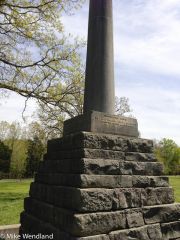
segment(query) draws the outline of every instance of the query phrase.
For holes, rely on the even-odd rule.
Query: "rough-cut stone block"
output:
[[[152,153],[153,151],[153,141],[151,140],[136,138],[130,138],[112,135],[98,134],[89,133],[85,132],[79,132],[81,133],[73,134],[69,135],[59,139],[55,139],[48,141],[48,145],[47,152],[49,154],[55,151],[64,150],[70,150],[84,148],[110,150],[120,151],[127,152],[133,152]]]
[[[147,232],[150,239],[151,240],[163,240],[162,235],[161,228],[159,224],[150,224],[152,225],[148,225],[147,228]]]
[[[144,206],[160,205],[163,204],[170,204],[174,202],[174,196],[173,189],[171,187],[167,187],[161,188],[161,187],[159,188],[148,188],[143,191],[142,192],[142,201]]]
[[[94,111],[92,111],[87,113],[73,118],[65,121],[64,123],[63,136],[82,131],[88,132],[103,133],[134,137],[138,137],[138,129],[137,120],[132,118],[120,116],[111,115],[106,113]]]
[[[66,217],[63,213],[61,209],[56,209],[55,214],[55,222],[56,226],[61,228],[70,233],[71,235],[76,236],[90,236],[100,234],[104,234],[109,232],[113,230],[126,228],[126,216],[125,212],[121,211],[111,212],[102,212],[87,214],[76,214],[71,217],[66,214]]]
[[[74,188],[66,187],[52,187],[45,185],[35,183],[31,189],[30,194],[32,197],[41,200],[43,200],[47,202],[52,203],[59,207],[64,208],[75,210],[79,212],[92,212],[110,210],[112,209],[113,194],[113,190],[103,189],[90,189],[82,190]]]
[[[125,160],[128,161],[132,161],[147,162],[145,161],[150,162],[156,162],[157,160],[154,154],[152,153],[148,153],[132,152],[127,152],[125,155]]]
[[[134,187],[140,187],[144,188],[149,187],[168,187],[169,185],[168,177],[164,176],[142,176],[136,175],[138,176],[133,176],[132,181],[133,188]]]
[[[110,175],[118,175],[120,171],[119,168],[119,161],[117,160],[107,160],[109,161],[102,159],[77,159],[71,160],[73,159],[68,159],[65,161],[44,161],[41,165],[39,169],[39,172],[50,173],[65,173],[84,174],[91,174]]]
[[[52,173],[43,173],[43,171],[42,171],[35,175],[35,181],[39,183],[44,183],[52,185],[67,186],[82,188],[121,188],[119,187],[126,188],[133,187],[137,188],[154,187],[168,187],[169,185],[168,181],[168,177],[163,176],[157,177],[159,176],[141,176],[137,175],[132,176],[126,175],[100,175],[78,174],[70,174],[54,173],[51,171]],[[56,172],[57,168],[55,168]]]
[[[30,196],[36,199],[45,201],[45,202],[54,204],[59,207],[64,208],[75,210],[81,212],[91,212],[116,210],[120,209],[155,205],[173,203],[172,188],[149,188],[145,189],[135,188],[124,188],[108,189],[98,188],[82,189],[70,187],[65,187],[45,185],[46,184],[33,183],[35,184],[31,184],[30,192]]]
[[[116,209],[126,208],[132,204],[126,197],[124,192],[117,191],[119,190],[107,189],[79,189],[67,187],[52,187],[45,185],[36,183],[31,185],[30,195],[34,198],[39,200],[43,200],[47,202],[47,203],[51,203],[62,208],[66,208],[74,210],[81,212],[87,212],[106,211]],[[124,203],[122,200],[122,196],[124,196]]]
[[[163,171],[163,165],[161,163],[153,162],[138,162],[123,161],[119,163],[120,174],[126,175],[150,175],[150,176],[154,175],[154,176],[158,175],[162,175]]]
[[[128,187],[132,187],[132,176],[124,175],[96,175],[76,174],[59,174],[55,173],[49,174],[43,174],[38,173],[35,178],[37,183],[44,183],[52,185],[64,186],[68,186],[82,188],[116,188],[123,187],[121,188]]]
[[[141,197],[142,193],[142,189],[134,188],[126,189],[125,187],[124,189],[120,188],[121,189],[115,189],[113,193],[113,209],[129,208],[140,207],[142,206],[142,202]]]
[[[128,209],[130,210],[126,210],[127,224],[129,228],[137,227],[145,225],[144,224],[143,215],[141,210],[137,209]]]
[[[56,228],[51,224],[41,220],[38,218],[24,212],[21,215],[21,224],[23,225],[23,229],[21,226],[20,231],[21,239],[31,239],[27,237],[27,234],[33,235],[34,233],[36,236],[36,237],[40,234],[44,235],[48,235],[53,237],[53,239],[74,240],[76,240],[68,234],[59,230]],[[46,239],[41,237],[41,236],[37,239]]]
[[[164,240],[162,237],[160,226],[159,224],[155,224],[151,225],[145,226],[133,228],[124,230],[116,231],[111,232],[109,235],[110,240]]]
[[[81,148],[83,149],[65,150],[52,152],[47,155],[45,159],[54,160],[74,159],[87,158],[93,158],[110,159],[115,159],[124,160],[125,156],[125,153],[120,151],[116,151],[99,149],[95,149]]]
[[[163,236],[163,240],[167,240],[176,239],[180,238],[180,221],[174,221],[176,222],[165,223],[161,224],[161,228]]]
[[[143,210],[145,223],[148,224],[156,223],[161,222],[170,222],[175,221],[178,219],[180,219],[180,204],[172,204],[168,205],[164,205],[149,207],[145,207]]]
[[[28,214],[24,212],[22,212],[20,216],[20,221],[22,226],[23,224],[23,229],[27,229],[25,230],[29,233],[36,234],[39,232],[41,232],[41,227],[42,223],[41,220],[40,220],[35,217],[31,216]]]
[[[139,209],[135,209],[122,211],[108,212],[102,212],[87,214],[75,214],[72,212],[66,211],[62,209],[54,207],[53,209],[50,204],[45,204],[36,200],[29,199],[29,203],[25,205],[25,209],[28,213],[32,212],[36,219],[42,219],[39,221],[50,221],[51,220],[50,224],[55,224],[57,228],[59,227],[65,231],[67,231],[74,236],[86,236],[94,234],[107,233],[110,231],[117,230],[129,227],[135,227],[142,226],[144,223],[141,210]],[[48,218],[43,211],[48,213],[55,217],[52,218]],[[42,211],[40,212],[36,210],[41,206]],[[126,225],[126,221],[127,223],[129,225]]]
[[[98,159],[87,159],[83,158],[85,159],[67,159],[63,161],[43,161],[39,167],[39,172],[50,173],[64,173],[89,174],[110,175],[149,175],[151,176],[162,175],[163,171],[163,167],[161,163],[155,162],[135,162],[125,161]]]

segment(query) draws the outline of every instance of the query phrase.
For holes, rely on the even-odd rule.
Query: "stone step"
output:
[[[48,154],[54,152],[54,151],[65,150],[69,150],[82,148],[101,149],[120,151],[127,152],[137,152],[152,153],[153,151],[153,142],[154,141],[145,139],[137,138],[129,138],[115,135],[107,134],[109,135],[103,134],[92,133],[84,132],[79,132],[81,133],[73,134],[69,135],[59,139],[55,139],[48,141],[48,145],[47,150]]]
[[[116,231],[109,233],[107,240],[179,240],[180,238],[180,221],[175,221],[175,222],[160,224],[156,224],[146,225],[141,227],[128,229],[124,230]]]
[[[86,174],[113,175],[139,175],[158,176],[163,175],[163,167],[162,163],[156,162],[143,162],[125,161],[111,160],[109,159],[108,161],[103,159],[88,159],[84,158],[82,159],[67,159],[63,161],[50,161],[46,160],[42,162],[41,163],[38,171],[42,173],[72,173]]]
[[[88,158],[92,158],[111,159],[115,159],[124,160],[125,158],[125,153],[121,151],[113,151],[111,150],[95,149],[82,148],[78,149],[61,151],[58,151],[52,152],[46,155],[46,159],[57,160],[71,159]]]
[[[168,222],[175,221],[179,219],[180,219],[180,204],[176,203],[178,204],[164,205],[149,207],[144,207],[143,210],[144,220],[146,224],[152,224],[162,222]]]
[[[161,228],[160,224],[151,224],[153,225],[148,225],[136,228],[133,228],[124,230],[114,231],[109,234],[109,240],[164,240],[161,230]]]
[[[62,187],[50,185],[41,184],[37,183],[32,183],[30,189],[30,196],[35,199],[49,203],[53,204],[62,208],[69,209],[79,212],[90,212],[105,211],[116,210],[135,207],[149,206],[163,204],[174,203],[173,189],[169,187],[159,188],[127,188],[105,189],[97,188],[81,189],[70,187]]]
[[[148,239],[174,239],[179,237],[180,227],[178,230],[179,222],[177,218],[174,222],[165,222],[148,225],[145,225],[143,213],[142,209],[129,209],[120,211],[108,212],[103,212],[83,214],[76,214],[72,212],[47,204],[40,202],[36,200],[27,198],[25,202],[25,209],[26,213],[23,213],[21,220],[24,216],[26,222],[28,222],[27,218],[23,215],[29,215],[48,223],[54,226],[64,232],[67,232],[76,237],[83,237],[95,235],[99,235],[103,234],[103,238],[106,233],[109,237],[109,239],[131,239],[127,237],[134,237],[139,240]],[[147,231],[150,238],[145,238]],[[157,238],[153,237],[155,232],[157,234]],[[163,236],[170,238],[159,238]],[[172,210],[173,206],[169,205]],[[170,219],[174,219],[174,215],[173,217]],[[173,229],[174,233],[171,233]]]
[[[98,149],[94,149],[82,148],[80,149],[69,150],[61,151],[56,151],[45,155],[45,160],[49,160],[47,159],[54,160],[74,159],[85,158],[93,158],[98,159],[96,158],[105,159],[113,159],[131,161],[138,161],[147,162],[145,161],[152,162],[156,162],[157,160],[154,154],[155,153],[148,153],[130,152],[126,152],[126,153],[119,151],[108,150]]]
[[[53,232],[53,239],[62,240],[133,240],[179,240],[180,238],[180,221],[171,222],[163,224],[156,224],[146,225],[129,229],[127,229],[112,231],[110,233],[91,236],[81,237],[73,237],[66,233],[61,231],[57,228],[54,227],[50,224],[40,220],[24,212],[21,216],[24,228],[26,225],[26,230],[21,229],[20,233],[22,234],[26,234],[27,232],[33,234],[33,229],[40,230],[36,232],[37,234],[40,232],[43,234],[47,234],[51,235]],[[36,224],[36,228],[32,227]]]
[[[37,206],[31,205],[28,209],[27,205],[25,209],[27,214],[33,215],[37,218],[48,222],[53,216],[53,220],[52,224],[63,231],[70,233],[73,236],[79,237],[83,237],[92,235],[104,234],[117,229],[124,229],[130,226],[140,226],[144,225],[144,222],[142,214],[139,210],[128,210],[112,212],[101,213],[81,214],[73,214],[73,212],[66,211],[66,210],[54,207],[51,212],[51,216],[49,216],[49,210],[45,211],[48,207],[47,204],[39,203],[41,205],[35,205]],[[43,211],[38,210],[40,206]]]
[[[54,185],[63,186],[75,187],[82,188],[118,188],[122,187],[123,188],[134,187],[138,188],[153,187],[168,187],[169,185],[168,181],[168,177],[164,176],[150,176],[128,175],[99,175],[77,174],[71,174],[49,173],[50,174],[43,173],[38,173],[35,177],[35,181],[39,183]]]
[[[20,234],[22,237],[22,239],[26,239],[25,237],[27,233],[30,234],[37,234],[42,233],[43,235],[47,234],[50,236],[51,236],[53,232],[53,239],[56,240],[110,240],[108,236],[109,235],[104,234],[91,236],[89,237],[74,237],[70,236],[70,234],[63,232],[57,228],[56,228],[51,224],[41,220],[31,215],[24,212],[21,215],[21,220],[23,224],[24,230],[21,226],[20,229]],[[36,232],[32,231],[35,230],[36,230]],[[24,238],[23,237],[24,234]]]
[[[148,153],[132,152],[126,152],[125,155],[125,160],[128,161],[132,161],[147,162],[145,161],[150,162],[157,162],[157,161],[156,157],[154,153]]]

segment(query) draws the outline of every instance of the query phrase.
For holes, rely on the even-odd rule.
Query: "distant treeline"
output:
[[[33,123],[25,127],[21,127],[19,123],[14,123],[10,124],[6,122],[0,122],[0,179],[5,178],[26,178],[33,177],[38,168],[39,162],[43,160],[43,156],[46,150],[46,139],[45,134],[38,123]]]

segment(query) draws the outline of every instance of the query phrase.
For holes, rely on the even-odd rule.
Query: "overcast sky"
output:
[[[116,96],[124,96],[129,98],[131,107],[133,110],[133,114],[138,120],[141,137],[160,139],[164,137],[173,139],[180,145],[180,0],[113,0],[114,22],[114,41],[115,63]],[[88,7],[88,0],[82,8],[77,11],[74,16],[67,16],[63,17],[66,31],[87,39]],[[0,108],[0,120],[6,120],[10,121],[17,120],[21,120],[21,115],[23,107],[23,99],[14,94],[7,100],[2,102]],[[35,103],[31,102],[25,115],[30,116],[35,107]]]

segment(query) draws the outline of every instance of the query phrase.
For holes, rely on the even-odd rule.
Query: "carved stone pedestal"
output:
[[[138,137],[139,134],[138,129],[138,124],[136,119],[122,116],[113,115],[101,112],[95,111],[91,111],[84,114],[65,121],[64,124],[63,134],[66,135],[83,131],[88,132],[110,134],[133,137]]]
[[[34,183],[31,184],[29,197],[25,199],[24,206],[24,211],[21,215],[21,230],[22,240],[24,233],[35,234],[53,234],[55,240],[163,240],[170,240],[180,239],[180,205],[174,203],[173,191],[168,182],[168,178],[163,175],[163,168],[161,163],[157,162],[153,152],[153,144],[151,140],[126,137],[85,132],[79,132],[79,133],[68,135],[62,138],[49,141],[47,154],[42,162],[36,175]]]

